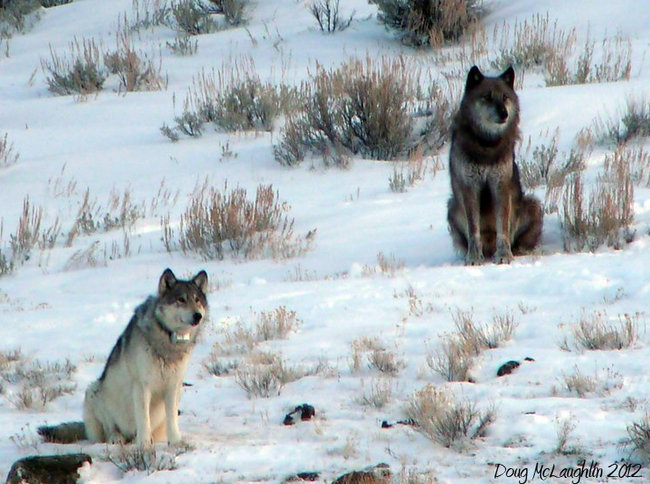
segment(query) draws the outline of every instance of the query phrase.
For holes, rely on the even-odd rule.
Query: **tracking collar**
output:
[[[184,334],[180,335],[176,332],[169,330],[160,318],[154,313],[154,318],[158,325],[160,329],[168,335],[170,341],[173,345],[187,343],[191,342],[191,337],[189,332]]]

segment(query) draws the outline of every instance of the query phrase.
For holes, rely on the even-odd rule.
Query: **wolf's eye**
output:
[[[200,299],[197,297],[195,297],[195,303],[200,303]]]
[[[186,298],[182,296],[180,296],[179,298],[178,296],[177,302],[181,304],[186,304],[187,302]]]

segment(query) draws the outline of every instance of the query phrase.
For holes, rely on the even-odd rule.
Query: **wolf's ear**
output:
[[[514,70],[512,66],[509,66],[499,77],[512,89],[514,89],[514,84],[515,74]]]
[[[158,293],[161,297],[177,283],[177,280],[171,269],[167,268],[163,273],[159,281],[158,289]]]
[[[205,294],[207,290],[208,278],[207,274],[205,270],[201,270],[192,280],[193,283]]]
[[[475,64],[470,70],[467,77],[466,83],[465,90],[468,91],[472,89],[482,82],[484,76]]]

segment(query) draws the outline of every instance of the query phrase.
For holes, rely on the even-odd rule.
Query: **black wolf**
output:
[[[485,77],[475,65],[467,76],[464,95],[452,126],[449,170],[451,179],[452,195],[448,204],[448,220],[451,234],[455,247],[464,253],[466,264],[481,264],[485,258],[493,257],[496,263],[510,263],[514,254],[530,252],[538,245],[542,230],[543,213],[539,200],[523,194],[514,153],[515,144],[519,138],[519,101],[514,89],[514,71],[511,67],[497,77]]]

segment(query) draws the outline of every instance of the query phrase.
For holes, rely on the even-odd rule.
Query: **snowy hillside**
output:
[[[0,44],[0,134],[20,157],[13,163],[0,163],[0,476],[5,476],[15,460],[28,455],[87,451],[95,463],[81,471],[83,482],[276,483],[300,472],[319,472],[320,483],[383,462],[389,464],[396,482],[485,483],[535,482],[535,466],[577,469],[580,461],[596,462],[605,475],[580,482],[646,482],[650,477],[647,467],[635,478],[616,462],[642,463],[644,455],[621,443],[630,437],[628,427],[643,420],[650,410],[650,336],[645,327],[650,304],[650,114],[646,113],[646,131],[620,148],[624,161],[632,157],[633,217],[626,242],[581,251],[564,249],[561,182],[554,200],[545,180],[528,189],[547,205],[541,246],[535,254],[516,258],[511,265],[466,266],[452,247],[446,220],[449,194],[448,142],[437,152],[429,150],[410,164],[352,154],[349,168],[325,167],[320,156],[311,153],[299,166],[284,167],[273,152],[282,140],[286,116],[278,116],[268,129],[226,130],[207,123],[200,138],[179,134],[175,143],[160,132],[182,114],[188,90],[196,88],[199,76],[236,71],[235,65],[250,65],[262,81],[296,87],[310,80],[319,66],[333,70],[352,58],[399,59],[422,72],[421,81],[441,88],[443,97],[457,105],[468,68],[477,63],[485,73],[499,73],[498,59],[514,44],[522,24],[544,26],[567,46],[568,67],[574,66],[589,45],[593,47],[593,72],[626,58],[631,69],[621,80],[552,85],[544,65],[516,68],[516,85],[521,105],[522,163],[553,144],[563,160],[591,130],[583,152],[585,204],[618,148],[603,126],[616,127],[632,101],[650,103],[650,11],[644,1],[486,0],[481,32],[461,45],[416,49],[405,45],[377,19],[378,7],[363,0],[343,0],[339,6],[344,17],[354,16],[348,29],[327,34],[320,30],[306,0],[253,0],[247,8],[247,23],[191,37],[197,52],[179,56],[171,50],[179,34],[169,25],[147,25],[131,31],[133,46],[160,68],[162,90],[124,92],[117,74],[108,76],[100,93],[55,95],[48,88],[48,62],[70,54],[70,43],[93,39],[102,53],[114,50],[121,31],[164,2],[138,0],[74,0],[68,4],[40,10],[31,27]],[[204,268],[210,279],[210,316],[191,359],[181,403],[180,427],[187,448],[155,447],[160,472],[122,471],[112,463],[124,449],[104,444],[53,445],[38,441],[37,426],[81,419],[85,388],[100,375],[109,353],[137,306],[154,291],[166,266],[184,278]],[[188,222],[186,212],[203,185],[222,191],[243,187],[251,200],[260,185],[272,185],[286,217],[294,220],[292,242],[301,249],[287,258],[272,249],[250,258],[226,248],[222,260],[182,249],[181,235]],[[381,426],[408,418],[408,405],[429,384],[496,416],[479,436],[444,447],[413,425]],[[480,327],[512,322],[512,336],[471,357],[468,380],[449,382],[433,369],[464,316]],[[248,395],[239,383],[265,359],[283,363],[290,378],[267,398]],[[577,333],[581,319],[605,331],[617,327],[631,340],[620,349],[586,350]],[[263,339],[253,329],[266,316],[278,315],[278,307],[294,313],[288,333]],[[42,217],[33,245],[21,252],[11,251],[18,241],[21,219],[28,196],[30,221]],[[283,417],[303,402],[315,406],[316,418],[285,427]],[[419,178],[403,192],[392,190],[390,181],[419,164]],[[498,367],[512,359],[522,363],[511,375],[496,377]],[[26,376],[30,368],[44,369],[45,380]],[[557,475],[544,482],[576,482]],[[44,396],[47,384],[62,394]]]

